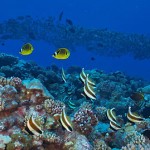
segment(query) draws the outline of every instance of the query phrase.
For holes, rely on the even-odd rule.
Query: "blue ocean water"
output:
[[[149,10],[150,2],[147,0],[128,0],[124,1],[116,0],[87,0],[89,1],[81,0],[72,0],[74,1],[66,0],[57,0],[53,1],[47,0],[44,1],[40,0],[21,0],[23,1],[15,0],[1,0],[1,5],[0,14],[2,14],[0,18],[0,22],[4,22],[6,20],[20,16],[24,16],[28,15],[34,18],[46,18],[50,16],[54,17],[57,20],[61,12],[63,12],[62,23],[66,24],[65,23],[66,19],[70,19],[74,25],[90,29],[102,29],[106,28],[110,31],[132,34],[132,33],[141,34],[148,36],[150,35],[150,29],[149,31],[150,22],[149,18],[150,14],[150,8]],[[20,58],[24,60],[30,61],[31,60],[42,66],[49,66],[53,64],[66,68],[70,66],[78,66],[83,67],[87,69],[95,69],[95,68],[103,70],[106,72],[116,71],[119,70],[124,72],[129,75],[150,80],[150,63],[149,59],[141,59],[143,60],[134,59],[132,55],[124,55],[119,57],[111,56],[105,56],[99,55],[93,51],[87,51],[87,49],[83,47],[76,47],[76,51],[71,50],[70,48],[71,54],[70,58],[64,61],[57,60],[51,57],[54,52],[55,52],[56,48],[55,46],[45,41],[41,40],[42,41],[32,40],[35,49],[32,55],[26,56],[21,56],[19,53],[20,49],[24,42],[20,39],[15,40],[11,39],[5,41],[5,45],[0,45],[0,52],[11,54]],[[90,59],[94,57],[94,60]]]
[[[114,150],[125,149],[142,149],[149,150],[150,145],[148,140],[150,131],[150,87],[149,83],[150,79],[150,22],[149,18],[150,14],[150,0],[106,0],[54,0],[1,0],[0,3],[0,73],[0,149],[17,149],[64,150],[70,149],[85,150],[89,150],[110,149]],[[69,58],[64,60],[59,60],[51,56],[61,47],[68,48],[71,54]],[[33,53],[26,56],[19,53],[23,45],[28,42],[32,44],[34,48]],[[25,61],[18,61],[17,57]]]

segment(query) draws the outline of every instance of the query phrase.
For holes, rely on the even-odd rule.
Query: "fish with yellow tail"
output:
[[[127,115],[127,118],[130,122],[135,123],[139,123],[143,121],[145,119],[143,118],[137,114],[132,112],[131,111],[131,107],[129,107]]]
[[[110,121],[110,128],[114,131],[120,130],[121,128],[121,126],[115,121]]]
[[[43,132],[41,128],[38,124],[33,116],[31,116],[27,121],[25,126],[24,131],[29,134],[32,135],[40,136]]]
[[[85,82],[84,86],[83,90],[84,88],[84,93],[86,97],[92,100],[96,100],[96,94],[94,90],[93,86],[89,85],[88,80],[87,82],[88,75],[86,78],[86,82]]]
[[[108,109],[107,112],[107,116],[111,123],[112,122],[117,120],[116,115],[114,109],[116,108],[111,108],[113,109]]]
[[[62,70],[62,74],[61,75],[64,82],[66,83],[66,77],[63,67]]]
[[[64,106],[61,114],[60,117],[60,122],[65,129],[70,132],[73,131],[73,125],[70,118],[66,115],[65,108]]]
[[[28,55],[32,54],[32,53],[34,49],[32,45],[33,44],[27,43],[23,45],[19,53],[22,55]]]
[[[69,58],[70,54],[70,51],[66,48],[59,48],[57,51],[56,50],[52,56],[53,57],[56,59],[64,60]]]

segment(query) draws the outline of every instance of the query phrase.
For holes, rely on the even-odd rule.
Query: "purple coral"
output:
[[[98,120],[92,109],[91,105],[88,103],[84,103],[76,113],[75,112],[74,118],[74,122],[73,120],[75,128],[75,129],[83,134],[87,135],[92,132],[93,126],[95,126],[97,124]]]
[[[64,105],[65,104],[60,101],[56,101],[51,99],[47,99],[46,101],[45,99],[44,106],[47,112],[53,116],[53,115],[57,114],[61,114],[61,113]]]

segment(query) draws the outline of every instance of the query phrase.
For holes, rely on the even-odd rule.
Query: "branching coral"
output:
[[[106,114],[107,110],[107,108],[105,107],[96,107],[96,113],[99,121],[106,120],[107,118]]]
[[[150,144],[135,144],[131,143],[133,144],[127,144],[127,146],[122,147],[121,150],[149,150],[150,148]]]
[[[59,136],[57,135],[53,132],[45,131],[42,138],[43,138],[44,141],[51,143],[55,143],[59,145],[61,145],[63,141],[63,139]]]
[[[130,132],[130,134],[129,132],[125,138],[126,144],[127,142],[126,146],[122,147],[122,150],[146,150],[150,149],[150,142],[149,140],[147,141],[144,136],[140,134],[137,132]]]
[[[80,135],[78,132],[74,132],[74,131],[70,133],[67,133],[65,136],[65,138],[64,149],[67,150],[93,150],[93,147],[92,146],[84,135]]]
[[[64,105],[61,101],[55,101],[51,99],[47,99],[46,101],[45,99],[44,106],[45,108],[48,113],[52,115],[50,116],[54,116],[56,114],[61,114],[62,110],[62,109]]]
[[[145,137],[137,132],[135,131],[131,132],[128,132],[125,138],[125,142],[127,143],[140,144],[144,144],[146,141]]]
[[[75,114],[74,117],[74,122],[73,120],[75,128],[75,129],[83,134],[87,135],[91,133],[93,128],[93,126],[95,126],[96,125],[98,121],[97,118],[92,109],[92,106],[88,103],[84,103],[80,108]]]

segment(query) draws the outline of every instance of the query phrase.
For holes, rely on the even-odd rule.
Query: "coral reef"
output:
[[[65,138],[65,141],[64,148],[70,150],[81,150],[79,149],[86,150],[92,150],[93,148],[92,146],[84,135],[81,135],[77,132],[72,132],[68,134],[67,134]]]
[[[92,131],[93,126],[95,126],[96,125],[98,121],[97,118],[92,109],[92,106],[88,103],[83,103],[79,110],[75,113],[74,118],[74,125],[77,130],[78,131],[82,133],[82,134],[89,135]]]
[[[6,54],[0,56],[5,63],[0,67],[0,145],[0,149],[13,150],[19,149],[21,150],[25,149],[30,150],[38,149],[43,150],[53,149],[54,150],[77,150],[82,149],[91,150],[95,149],[96,150],[102,149],[107,150],[115,148],[122,149],[149,149],[150,139],[149,135],[150,131],[150,121],[149,116],[150,104],[149,83],[133,78],[127,76],[120,71],[108,74],[98,70],[86,70],[86,73],[89,74],[90,79],[96,83],[96,100],[87,99],[83,95],[83,84],[80,80],[80,73],[82,69],[78,67],[71,67],[65,70],[67,82],[65,84],[61,76],[61,69],[54,65],[46,68],[40,67],[34,63],[28,63],[13,57]],[[128,123],[126,112],[127,114],[129,106],[133,111],[143,116],[141,121],[136,123],[137,122]],[[107,116],[107,111],[111,109],[115,110],[113,113],[121,128],[117,131],[110,127],[110,122]],[[136,101],[129,96],[135,91],[138,92],[142,92],[144,98],[140,101]],[[70,130],[66,130],[66,125],[72,125]],[[7,64],[7,71],[1,68],[6,66],[4,64]],[[63,113],[65,107],[65,116]],[[115,111],[117,115],[114,114]]]
[[[111,148],[107,146],[105,142],[102,140],[95,140],[94,142],[95,148],[94,146],[94,150],[111,150]]]
[[[143,150],[141,149],[146,150],[148,150],[150,147],[150,141],[145,139],[145,137],[137,132],[130,132],[132,133],[128,133],[125,138],[125,142],[128,144],[126,144],[127,146],[122,147],[122,150],[128,150],[126,149],[131,150],[133,150],[131,149],[136,150]]]

